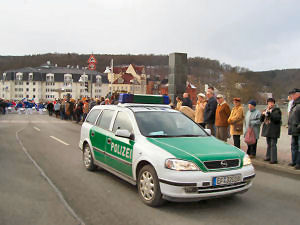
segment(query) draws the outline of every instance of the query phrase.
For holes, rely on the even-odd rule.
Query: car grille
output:
[[[218,169],[227,168],[238,167],[240,163],[240,160],[238,159],[230,159],[228,160],[223,160],[209,161],[205,161],[204,164],[205,165],[207,169]]]
[[[242,188],[249,184],[251,182],[242,182],[238,183],[230,185],[215,186],[205,187],[198,187],[198,193],[214,193],[218,192],[234,190],[237,189]]]

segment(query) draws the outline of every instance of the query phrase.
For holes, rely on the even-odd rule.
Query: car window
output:
[[[87,117],[85,122],[87,122],[93,124],[94,124],[97,118],[101,111],[102,110],[93,110],[89,113],[88,117]]]
[[[101,128],[106,129],[104,130],[109,130],[110,124],[115,111],[111,110],[103,110],[100,120],[99,119],[97,125]]]
[[[133,130],[131,122],[129,117],[126,112],[118,112],[115,122],[114,121],[113,131],[114,133],[117,129],[128,130],[129,132],[133,132]]]
[[[163,137],[198,136],[207,136],[204,130],[198,125],[190,119],[181,113],[177,112],[159,112],[155,111],[151,112],[146,111],[144,112],[136,112],[135,117],[139,128],[141,132],[144,136],[151,137]]]

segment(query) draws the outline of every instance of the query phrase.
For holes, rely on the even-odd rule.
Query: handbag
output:
[[[234,127],[234,131],[241,132],[243,129],[243,124],[234,124],[233,127]]]
[[[246,133],[245,137],[244,141],[245,139],[245,143],[247,143],[247,145],[251,145],[256,143],[256,137],[254,131],[255,130],[251,127],[249,127]]]

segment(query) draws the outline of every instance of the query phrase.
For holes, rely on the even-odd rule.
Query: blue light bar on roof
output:
[[[119,96],[119,103],[131,103],[150,104],[169,104],[169,98],[168,96],[160,95],[138,95],[121,93]]]

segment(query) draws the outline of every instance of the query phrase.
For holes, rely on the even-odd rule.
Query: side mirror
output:
[[[134,135],[127,130],[123,129],[122,131],[122,129],[118,129],[118,131],[117,129],[115,135],[119,137],[127,138],[133,140],[134,140]]]
[[[207,134],[211,135],[211,130],[209,129],[204,129],[206,133],[209,133]]]

